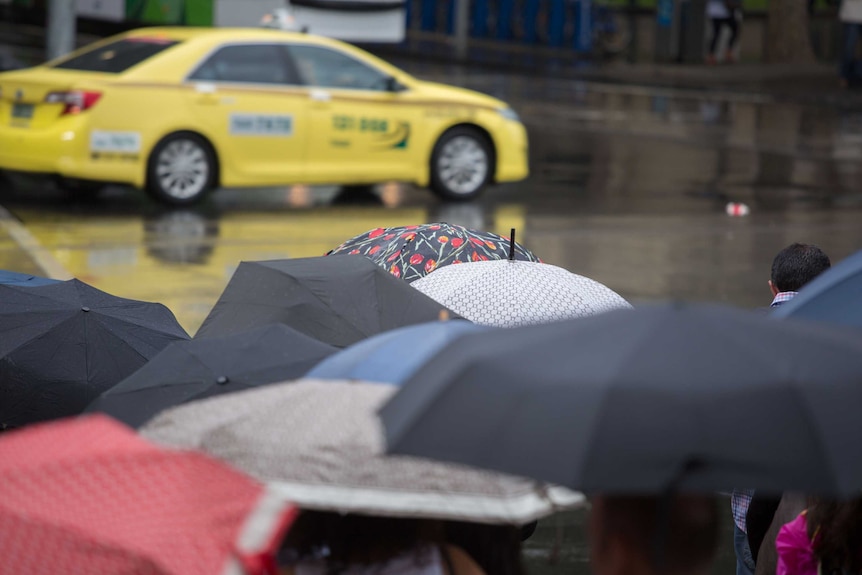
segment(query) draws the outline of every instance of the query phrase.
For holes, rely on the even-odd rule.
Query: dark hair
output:
[[[821,563],[823,573],[827,574],[833,571],[856,572],[862,571],[862,497],[842,502],[819,500],[809,508],[806,520],[809,535],[814,543],[815,553]]]
[[[773,260],[771,271],[771,279],[773,286],[782,292],[797,291],[803,286],[831,267],[830,259],[821,249],[814,245],[794,243],[780,251]]]
[[[674,497],[666,508],[661,497],[651,496],[602,496],[602,537],[605,541],[615,536],[624,541],[627,547],[648,562],[654,573],[689,573],[707,567],[715,557],[719,535],[719,512],[716,497],[679,495]]]
[[[458,547],[464,551],[489,575],[526,575],[526,570],[522,561],[522,528],[518,526],[478,524],[479,523],[447,521],[445,525],[446,542]]]
[[[525,575],[521,560],[520,527],[487,525],[474,523],[405,518],[393,518],[303,510],[283,542],[279,561],[287,563],[319,558],[324,550],[328,573],[337,574],[353,565],[382,563],[407,553],[414,553],[418,566],[425,557],[422,552],[430,546],[441,548],[447,544],[457,546],[470,556],[486,573],[497,575]]]

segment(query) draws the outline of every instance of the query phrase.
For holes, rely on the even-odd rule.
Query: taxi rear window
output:
[[[119,40],[83,53],[58,63],[53,67],[60,69],[110,73],[121,73],[138,64],[177,44],[178,41],[160,38],[150,38],[138,37]]]

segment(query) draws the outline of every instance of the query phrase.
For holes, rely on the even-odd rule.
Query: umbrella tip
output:
[[[445,309],[441,309],[439,312],[438,317],[439,321],[447,321],[451,319],[449,311]]]
[[[225,376],[220,376],[216,379],[216,383],[220,385],[224,385],[228,383],[229,383],[229,378]]]
[[[86,306],[84,306],[81,308],[83,312],[89,312],[90,310],[90,308]]]
[[[514,260],[515,252],[515,241],[516,229],[513,227],[510,232],[509,258],[510,262]]]

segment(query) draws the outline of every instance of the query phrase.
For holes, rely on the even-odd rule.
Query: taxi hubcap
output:
[[[472,193],[484,183],[488,170],[488,160],[486,152],[476,140],[468,136],[457,136],[444,144],[438,162],[439,176],[449,189],[456,193],[463,194]]]
[[[195,142],[188,140],[175,140],[167,145],[158,156],[157,169],[157,176],[163,190],[172,197],[180,199],[186,199],[202,192],[208,180],[209,167],[204,150]]]

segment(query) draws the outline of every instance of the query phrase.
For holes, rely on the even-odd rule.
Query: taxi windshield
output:
[[[134,37],[119,40],[106,44],[64,60],[55,65],[54,68],[61,69],[108,73],[121,73],[134,66],[177,44],[176,40],[164,38]]]

